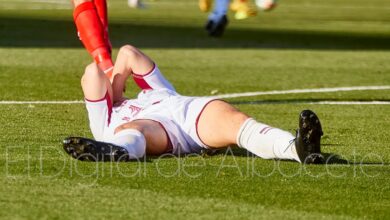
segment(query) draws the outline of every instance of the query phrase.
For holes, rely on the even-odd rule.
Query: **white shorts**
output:
[[[166,89],[160,89],[158,90],[142,91],[137,99],[128,100],[120,106],[112,107],[110,98],[107,94],[103,99],[94,101],[89,100],[85,100],[89,118],[91,130],[95,139],[99,141],[110,142],[113,137],[115,129],[122,124],[141,119],[146,119],[155,121],[160,123],[165,130],[169,138],[172,148],[173,153],[177,154],[186,153],[197,153],[203,148],[209,148],[201,140],[198,135],[197,124],[199,118],[207,104],[216,99],[204,97],[192,97],[182,96],[173,91]]]

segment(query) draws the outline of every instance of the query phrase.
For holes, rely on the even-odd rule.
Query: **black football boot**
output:
[[[209,36],[216,37],[221,37],[223,34],[225,29],[228,24],[228,20],[226,15],[225,15],[218,20],[219,21],[208,20],[208,22],[206,24],[205,28],[209,35]]]
[[[324,158],[321,153],[320,145],[321,137],[323,134],[322,127],[319,119],[313,111],[309,110],[304,110],[300,113],[299,120],[299,127],[296,132],[296,136],[295,143],[297,153],[301,162],[307,164],[319,164],[324,163]]]
[[[86,161],[129,161],[129,156],[127,151],[125,148],[109,143],[101,142],[86,138],[80,137],[68,137],[63,140],[63,147],[66,152],[74,158],[79,160]]]

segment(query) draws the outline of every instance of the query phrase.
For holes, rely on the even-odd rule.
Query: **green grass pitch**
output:
[[[307,219],[312,218],[335,219],[389,219],[390,212],[390,105],[320,105],[307,103],[321,101],[390,101],[390,90],[373,90],[330,93],[312,93],[258,96],[227,99],[235,106],[263,122],[294,132],[300,110],[309,108],[317,112],[324,126],[323,152],[328,155],[337,155],[332,164],[325,166],[318,165],[303,166],[293,162],[256,159],[239,150],[228,150],[213,156],[205,156],[148,158],[141,163],[93,163],[74,161],[62,151],[61,140],[70,135],[91,137],[83,104],[0,104],[0,218],[5,219],[141,219]],[[223,94],[259,91],[341,87],[390,85],[390,2],[386,0],[281,0],[275,11],[268,13],[262,12],[256,17],[241,21],[231,20],[224,37],[220,39],[212,39],[206,36],[203,27],[207,15],[197,10],[197,0],[151,0],[147,10],[130,10],[124,0],[109,0],[110,31],[115,53],[122,44],[130,43],[141,48],[154,59],[167,77],[181,94],[204,96],[212,93]],[[85,67],[91,60],[76,37],[70,6],[67,0],[49,1],[32,1],[0,0],[0,101],[41,101],[83,100],[79,80]],[[130,83],[126,96],[133,97],[137,91]]]

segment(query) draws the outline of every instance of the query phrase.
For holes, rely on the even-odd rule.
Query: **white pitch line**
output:
[[[267,102],[261,103],[261,102],[258,104],[310,104],[331,105],[390,105],[390,101],[319,101],[315,102],[307,101],[303,101],[301,102],[290,102],[292,103],[286,102],[279,103],[277,102]],[[28,104],[32,105],[37,104],[49,104],[53,105],[58,104],[62,105],[65,104],[84,104],[84,101],[78,100],[76,101],[0,101],[0,105],[21,105]],[[257,102],[255,102],[251,104],[255,104]]]
[[[359,86],[357,87],[344,87],[328,88],[306,89],[284,90],[265,91],[241,93],[226,94],[222,95],[212,96],[207,96],[207,97],[219,99],[228,98],[246,97],[255,96],[269,95],[286,94],[314,93],[327,93],[331,92],[352,91],[380,90],[389,90],[390,86]],[[300,102],[307,104],[318,104],[341,105],[386,105],[390,104],[390,101],[324,101],[312,102]],[[85,102],[81,100],[65,101],[8,101],[4,100],[0,101],[0,105],[6,105],[29,104],[82,104]],[[270,104],[276,104],[274,103],[267,103]],[[299,103],[298,101],[293,103]]]
[[[317,102],[307,102],[309,103],[302,102],[302,104],[313,104],[330,105],[390,105],[390,101],[319,101]]]
[[[27,10],[39,10],[50,9],[55,10],[72,9],[70,1],[64,0],[59,1],[57,0],[35,0],[31,1],[19,0],[0,0],[0,9],[7,10],[20,10],[21,8]]]
[[[26,4],[33,3],[40,3],[57,4],[65,4],[69,5],[71,4],[70,1],[64,0],[58,1],[60,0],[32,0],[28,1],[24,0],[0,0],[1,3],[22,3]]]
[[[360,5],[362,6],[356,5],[339,5],[337,6],[337,10],[342,10],[357,9],[362,10],[360,9],[369,10],[387,10],[390,8],[389,7],[381,5],[374,5],[370,4],[372,5]],[[335,5],[313,4],[304,4],[299,3],[295,4],[284,4],[279,7],[288,8],[310,9],[312,8],[335,9]],[[166,0],[162,1],[147,1],[146,3],[149,5],[171,5],[173,4],[178,5],[195,6],[199,4],[195,1],[187,2],[182,2],[175,0],[173,1],[169,1]]]
[[[226,98],[249,97],[252,96],[270,95],[285,94],[289,94],[310,93],[328,93],[333,92],[352,91],[356,91],[377,90],[389,90],[390,86],[358,86],[356,87],[344,87],[328,88],[306,89],[285,90],[267,91],[252,92],[240,93],[226,94],[214,96],[208,96],[210,97],[219,99]]]
[[[239,104],[266,105],[275,104],[273,105],[284,104],[298,104],[321,105],[390,105],[390,101],[379,101],[375,100],[371,101],[326,101],[297,101],[293,100],[291,101],[284,101],[280,102],[276,101],[264,101],[242,102],[244,103],[239,102],[235,103],[233,101],[233,104]]]
[[[80,100],[76,100],[74,101],[0,101],[0,105],[10,105],[27,104],[82,104],[85,102]]]

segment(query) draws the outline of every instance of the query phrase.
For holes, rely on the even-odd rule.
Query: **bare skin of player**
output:
[[[123,100],[123,90],[126,84],[127,79],[133,73],[142,74],[147,73],[154,67],[154,63],[151,59],[136,48],[127,44],[121,48],[118,54],[114,69],[113,81],[112,84],[105,74],[101,72],[94,62],[86,67],[85,72],[81,80],[82,88],[86,99],[95,100],[101,99],[108,92],[115,105]],[[221,148],[232,144],[236,144],[237,135],[241,126],[249,116],[241,112],[226,102],[219,100],[215,100],[206,105],[198,121],[198,134],[203,143],[213,148]],[[167,135],[163,127],[157,122],[150,120],[137,120],[129,122],[117,127],[115,132],[130,128],[139,130],[145,137],[146,141],[146,153],[149,155],[158,155],[170,151]]]
[[[90,2],[93,0],[71,0],[71,4],[72,3],[74,7],[76,7],[81,4],[85,2]]]

